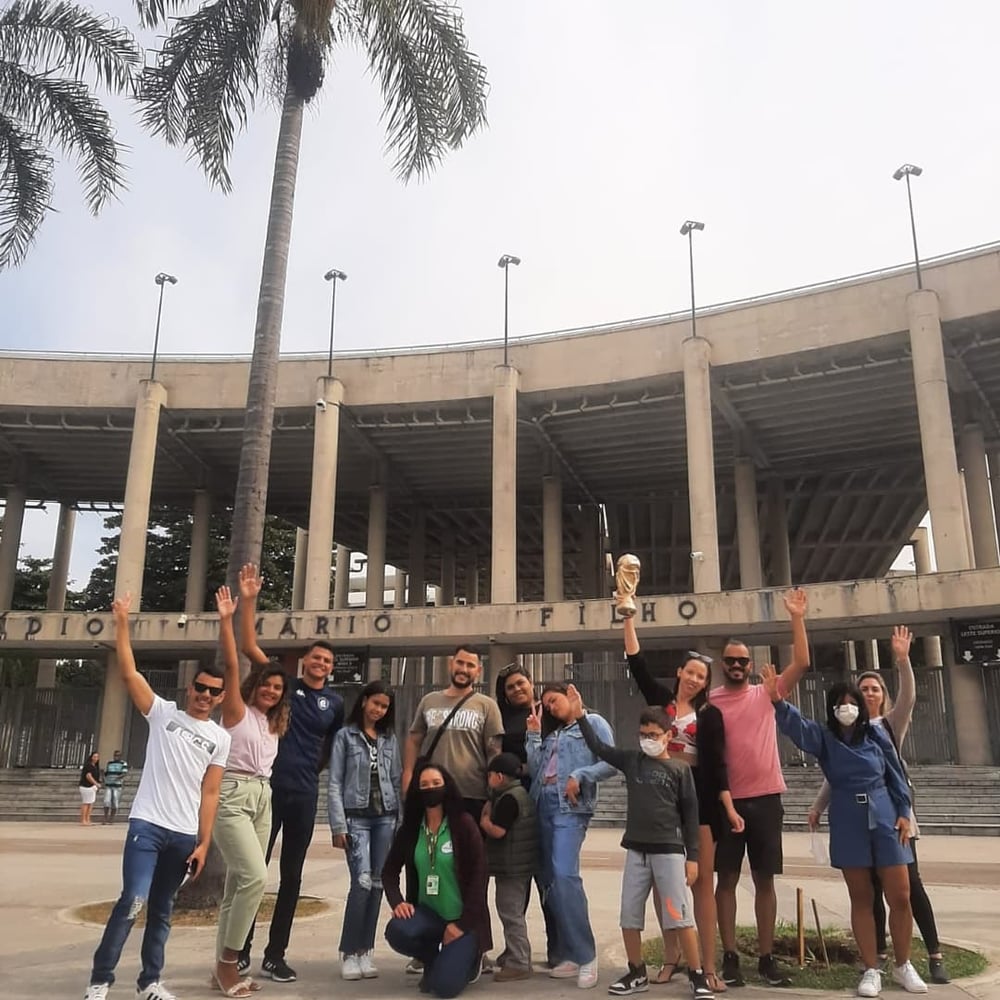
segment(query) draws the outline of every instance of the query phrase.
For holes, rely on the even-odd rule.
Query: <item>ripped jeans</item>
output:
[[[347,816],[348,837],[347,862],[351,879],[351,884],[346,904],[339,950],[344,954],[358,954],[373,950],[383,893],[381,875],[395,832],[396,818],[394,814],[364,817]]]
[[[114,972],[129,934],[138,915],[145,909],[146,924],[141,945],[142,970],[136,982],[140,990],[160,980],[164,963],[165,944],[169,934],[175,895],[186,871],[186,861],[196,845],[196,835],[176,832],[140,819],[130,819],[125,841],[122,864],[123,882],[122,892],[112,911],[93,960],[90,984],[115,983]]]

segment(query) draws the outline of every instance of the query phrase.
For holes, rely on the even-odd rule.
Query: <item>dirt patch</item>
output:
[[[218,919],[218,910],[214,907],[206,909],[191,909],[177,905],[173,911],[172,920],[173,926],[190,927],[215,927]],[[82,905],[71,910],[69,915],[74,919],[101,927],[105,925],[115,904],[115,899]],[[326,900],[305,896],[299,898],[296,914],[296,919],[320,915],[330,910],[330,905]],[[262,901],[257,918],[257,924],[268,923],[272,917],[276,896],[272,893],[267,893]],[[142,927],[145,923],[145,910],[138,916],[135,926]]]

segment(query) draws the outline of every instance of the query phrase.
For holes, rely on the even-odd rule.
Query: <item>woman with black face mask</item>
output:
[[[479,976],[482,955],[492,947],[487,895],[488,874],[483,840],[475,821],[468,815],[451,775],[443,769],[425,761],[416,766],[405,800],[402,823],[394,839],[382,875],[385,895],[394,914],[386,928],[386,940],[395,951],[424,963],[420,989],[442,998],[456,997]],[[406,898],[400,890],[400,874],[406,869]]]

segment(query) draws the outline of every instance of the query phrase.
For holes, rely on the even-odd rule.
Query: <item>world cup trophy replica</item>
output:
[[[640,578],[641,563],[636,555],[627,553],[620,556],[617,561],[615,573],[615,591],[616,609],[619,616],[623,618],[632,618],[637,612],[635,597]]]

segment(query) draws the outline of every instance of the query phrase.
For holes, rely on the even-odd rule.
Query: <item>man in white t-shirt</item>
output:
[[[221,702],[224,686],[222,672],[202,666],[187,689],[185,710],[157,696],[137,670],[129,636],[130,594],[113,603],[118,667],[131,699],[149,723],[146,758],[141,780],[132,805],[123,858],[123,890],[111,913],[95,956],[85,1000],[105,1000],[114,981],[114,971],[135,919],[145,908],[146,924],[141,947],[142,968],[137,981],[136,1000],[177,1000],[160,980],[175,895],[187,872],[195,879],[204,865],[217,810],[221,781],[230,746],[230,735],[208,717]]]

